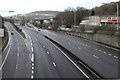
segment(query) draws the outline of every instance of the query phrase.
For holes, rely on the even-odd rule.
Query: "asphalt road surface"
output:
[[[38,33],[32,29],[25,27],[21,27],[24,32],[25,32],[26,38],[27,39],[22,38],[19,34],[13,27],[10,23],[6,22],[5,21],[5,26],[7,27],[9,34],[9,41],[7,46],[3,52],[2,55],[3,61],[2,59],[2,64],[0,67],[0,72],[2,69],[2,77],[5,78],[32,78],[30,79],[37,78],[88,78],[86,74],[80,69],[75,66],[64,54],[60,49],[48,40],[40,33]],[[10,34],[13,33],[15,34]]]
[[[65,48],[71,52],[81,60],[83,61],[95,71],[99,74],[105,78],[118,78],[119,74],[118,76],[118,68],[119,70],[118,65],[119,67],[118,62],[118,53],[120,53],[120,50],[113,49],[108,47],[106,47],[103,45],[96,43],[92,41],[87,40],[72,36],[61,33],[53,32],[48,30],[40,29],[42,30],[38,33],[40,33],[50,38],[60,44]]]
[[[33,73],[34,78],[86,78],[86,76],[81,72],[64,56],[62,51],[57,48],[54,44],[49,41],[43,36],[41,35],[43,34],[38,33],[32,29],[23,27],[22,29],[30,36],[33,44],[33,52],[35,57],[34,60],[34,75]]]
[[[2,70],[2,78],[30,78],[32,69],[31,68],[31,63],[32,63],[29,56],[29,52],[26,47],[24,40],[16,31],[10,23],[6,22],[5,25],[5,27],[7,27],[9,34],[9,41],[7,46],[3,52],[2,55],[2,60],[3,58],[2,63],[1,67],[0,65],[0,70]],[[12,36],[11,33],[14,33]]]

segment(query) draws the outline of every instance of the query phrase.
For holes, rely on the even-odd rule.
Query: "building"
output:
[[[114,16],[89,16],[89,19],[87,20],[83,20],[80,24],[84,25],[97,26],[105,25],[110,24],[117,24],[117,22],[120,23],[120,18],[116,19],[118,18]]]
[[[2,28],[2,16],[0,16],[0,28]]]

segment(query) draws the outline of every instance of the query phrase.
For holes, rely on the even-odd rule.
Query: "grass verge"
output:
[[[24,38],[26,38],[25,34],[21,31],[23,30],[19,28],[13,23],[12,24],[13,26],[18,33]]]
[[[4,50],[8,43],[9,37],[8,36],[8,32],[5,32],[5,36],[3,37],[1,43],[2,41],[2,46],[1,44],[2,48],[2,52]]]

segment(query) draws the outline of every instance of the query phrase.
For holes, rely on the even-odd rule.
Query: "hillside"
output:
[[[115,15],[116,17],[117,11],[117,3],[118,3],[119,7],[119,16],[120,14],[120,1],[118,2],[114,2],[109,3],[105,4],[105,2],[102,6],[93,8],[94,9],[91,9],[95,11],[95,15],[103,16],[110,15]]]

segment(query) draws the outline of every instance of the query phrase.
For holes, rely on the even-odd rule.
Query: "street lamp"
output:
[[[119,6],[117,2],[117,33],[119,30],[119,23],[118,25],[119,19]]]
[[[74,8],[74,28],[76,25],[76,10]]]

